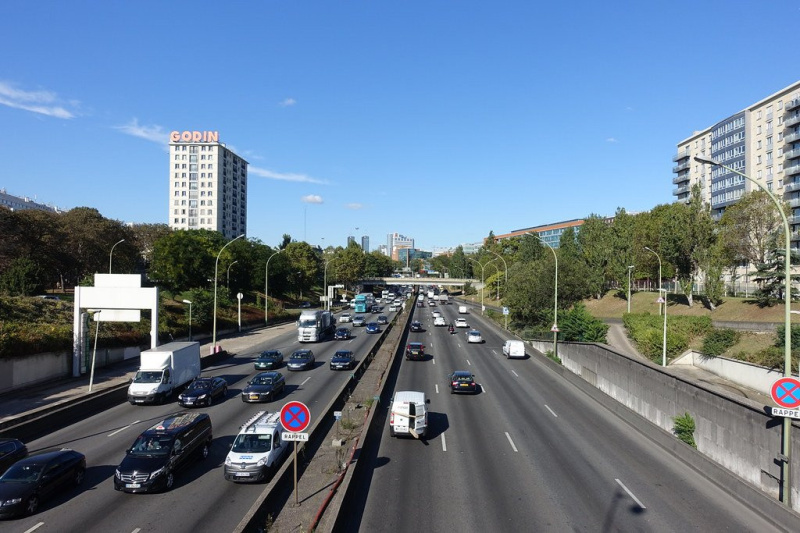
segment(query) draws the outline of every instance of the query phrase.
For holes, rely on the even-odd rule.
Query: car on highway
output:
[[[346,340],[351,339],[351,330],[346,327],[341,327],[336,329],[334,336],[335,340]]]
[[[388,317],[385,315],[379,315],[377,318],[377,323],[380,324],[384,325],[388,324]]]
[[[227,384],[226,380],[220,377],[199,377],[192,381],[189,385],[178,397],[178,404],[184,407],[201,406],[211,406],[216,399],[224,399],[227,395]]]
[[[422,343],[418,342],[411,342],[407,344],[406,351],[406,360],[425,360],[425,347]]]
[[[467,371],[455,371],[449,376],[448,381],[451,394],[464,392],[477,393],[477,384],[473,375]]]
[[[281,351],[277,350],[267,350],[261,352],[258,358],[254,362],[254,368],[257,370],[273,370],[281,367],[284,362],[284,357]]]
[[[471,330],[467,332],[467,342],[470,343],[483,343],[483,340],[480,331],[476,330]]]
[[[432,299],[429,299],[428,303],[429,307],[435,307],[436,305],[436,301]]]
[[[301,303],[299,307],[305,309],[311,308],[312,307],[310,302],[306,301],[305,301]]]
[[[380,313],[382,311],[382,307],[377,305],[373,305],[371,308],[371,313],[374,314]]]
[[[352,322],[352,316],[348,313],[343,313],[338,317],[337,321],[340,323],[347,323]]]
[[[465,318],[457,318],[455,322],[455,327],[458,328],[469,328],[469,326]]]
[[[18,439],[12,438],[0,438],[0,474],[4,473],[7,469],[17,461],[28,456],[28,450],[25,444]]]
[[[329,364],[330,370],[352,370],[355,366],[356,362],[353,352],[348,350],[337,350],[331,358]]]
[[[253,379],[249,381],[241,393],[241,397],[242,401],[247,403],[272,401],[285,389],[285,378],[280,372],[274,371],[268,371],[257,374]]]
[[[56,451],[45,451],[32,454],[14,463],[0,478],[0,518],[35,514],[41,501],[57,496],[59,493],[82,484],[85,476],[86,464],[85,456],[81,453],[71,449],[64,448]]]
[[[434,318],[434,326],[447,326],[447,323],[445,318],[441,316],[439,316]]]
[[[431,313],[434,318],[443,316],[442,315],[442,313],[440,311],[436,310],[435,310]]]
[[[365,325],[366,324],[366,320],[364,316],[358,315],[352,319],[352,323],[353,327],[361,327]]]
[[[315,364],[315,357],[312,351],[308,349],[304,349],[300,350],[296,350],[289,358],[287,365],[287,367],[290,371],[305,370],[313,369]]]
[[[413,332],[420,332],[424,331],[424,329],[422,323],[418,321],[412,321],[410,325],[410,331]]]
[[[401,308],[401,304],[395,303],[391,303],[388,308],[389,312],[396,312],[400,310]]]
[[[380,325],[376,322],[371,322],[366,325],[366,333],[371,334],[376,334],[381,332],[381,330]]]
[[[422,308],[425,307],[425,306],[423,301],[419,301],[416,303],[416,307],[418,308]]]

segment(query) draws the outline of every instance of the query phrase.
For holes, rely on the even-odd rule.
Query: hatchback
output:
[[[416,342],[408,343],[406,350],[406,360],[424,360],[425,356],[424,351],[425,347],[422,343]]]
[[[417,321],[413,321],[410,325],[410,331],[415,332],[422,332],[423,330],[423,326],[421,322]]]
[[[483,343],[482,337],[480,332],[476,330],[472,330],[467,333],[467,342],[470,343]]]

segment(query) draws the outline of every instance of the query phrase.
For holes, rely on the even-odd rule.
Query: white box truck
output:
[[[140,368],[136,373],[128,389],[128,401],[132,404],[139,404],[162,403],[177,390],[199,376],[201,372],[200,349],[198,342],[171,342],[140,353]]]
[[[333,315],[330,311],[316,310],[304,310],[301,314],[297,322],[298,332],[298,342],[316,342],[324,340],[325,337],[333,335],[335,328],[335,320]]]

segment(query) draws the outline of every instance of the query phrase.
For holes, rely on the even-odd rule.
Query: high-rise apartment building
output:
[[[695,161],[694,156],[709,157],[748,176],[787,202],[792,209],[792,234],[796,236],[800,220],[800,82],[796,82],[766,98],[681,141],[677,146],[677,154],[672,158],[675,163],[673,183],[678,187],[672,191],[678,201],[688,201],[693,187],[699,184],[703,200],[711,206],[712,217],[719,218],[727,207],[740,199],[745,193],[759,188],[756,184],[724,168]],[[793,240],[793,249],[800,247],[799,238]]]
[[[398,249],[402,248],[405,249],[414,249],[414,239],[406,237],[397,233],[392,233],[387,235],[387,248],[389,255],[393,260],[398,261]]]
[[[218,132],[175,131],[170,134],[169,155],[170,163],[169,228],[182,230],[195,229],[206,229],[220,232],[228,240],[247,233],[247,162],[218,141]]]

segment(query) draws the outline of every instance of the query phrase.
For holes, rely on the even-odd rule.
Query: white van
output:
[[[264,479],[277,468],[282,457],[288,448],[288,442],[282,439],[283,428],[280,422],[280,412],[270,413],[261,410],[242,426],[232,445],[224,464],[224,476],[226,480],[237,482],[257,482]]]
[[[467,314],[467,306],[463,305],[460,305],[458,308],[458,313],[461,314]]]
[[[506,358],[524,358],[526,354],[524,342],[519,340],[507,340],[503,346],[502,350],[503,354]]]
[[[427,434],[428,414],[427,406],[429,402],[424,392],[412,391],[397,391],[394,396],[391,402],[390,413],[390,436],[395,437],[401,435],[410,435],[417,439],[423,437]]]

